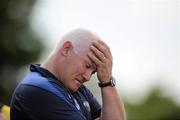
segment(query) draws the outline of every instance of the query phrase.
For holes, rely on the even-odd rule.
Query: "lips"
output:
[[[81,80],[77,79],[74,80],[78,81],[79,84],[83,84],[83,82]]]

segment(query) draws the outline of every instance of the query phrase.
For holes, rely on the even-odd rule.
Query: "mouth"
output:
[[[80,80],[78,79],[75,79],[80,85],[84,83]]]

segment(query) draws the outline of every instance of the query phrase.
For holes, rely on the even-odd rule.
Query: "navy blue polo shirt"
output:
[[[101,111],[101,106],[91,92],[83,85],[75,92],[71,92],[65,87],[63,83],[58,80],[57,79],[52,73],[36,64],[34,64],[30,66],[30,71],[31,71],[25,78],[16,88],[13,94],[12,100],[11,103],[11,109],[10,114],[11,120],[93,120],[98,117],[100,117]]]

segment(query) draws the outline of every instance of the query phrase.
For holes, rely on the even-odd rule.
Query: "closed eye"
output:
[[[92,65],[88,64],[86,64],[86,68],[88,69],[92,69],[92,71],[91,75],[93,75],[96,71],[96,69],[93,69]]]

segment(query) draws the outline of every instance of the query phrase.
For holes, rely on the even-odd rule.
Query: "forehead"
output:
[[[86,37],[80,38],[72,41],[74,47],[77,52],[85,52],[89,51],[90,47],[91,46],[93,42],[97,41],[99,39],[92,37],[94,36],[88,36]]]
[[[89,50],[84,50],[80,52],[79,51],[78,56],[83,60],[88,62],[92,62],[91,61],[87,54],[88,54]]]
[[[96,67],[96,66],[94,62],[88,57],[87,53],[88,53],[90,49],[88,50],[87,50],[79,54],[82,59],[85,63],[91,64],[95,69]]]

